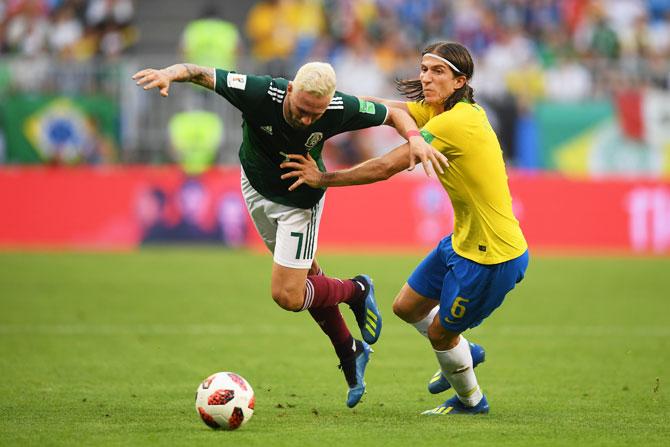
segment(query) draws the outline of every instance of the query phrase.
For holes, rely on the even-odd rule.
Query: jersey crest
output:
[[[305,145],[306,148],[311,149],[319,143],[323,138],[323,133],[321,132],[313,132],[309,137],[306,142]]]

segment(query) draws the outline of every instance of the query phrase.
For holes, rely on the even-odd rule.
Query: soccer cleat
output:
[[[367,343],[356,340],[356,354],[349,359],[342,361],[339,367],[343,372],[349,388],[347,396],[347,407],[352,408],[358,404],[365,392],[366,386],[364,379],[365,370],[369,360],[370,355],[373,351]]]
[[[459,400],[457,394],[452,397],[439,406],[433,409],[422,412],[421,415],[443,415],[464,414],[468,415],[481,414],[485,414],[489,412],[489,406],[486,398],[484,395],[477,405],[473,407],[469,407],[465,405]]]
[[[451,385],[442,373],[440,368],[431,378],[428,384],[428,389],[431,394],[438,394],[451,388]],[[471,342],[469,342],[470,350],[473,361],[473,368],[485,361],[485,351],[482,346]]]
[[[380,337],[382,326],[382,318],[375,299],[374,290],[374,285],[371,278],[367,275],[363,274],[355,277],[351,280],[362,283],[365,287],[366,295],[363,302],[359,304],[351,306],[350,307],[354,314],[358,325],[360,329],[363,340],[370,345],[375,343]]]

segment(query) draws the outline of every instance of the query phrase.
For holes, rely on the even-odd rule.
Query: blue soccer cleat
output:
[[[357,353],[348,360],[342,361],[339,366],[343,372],[349,388],[347,396],[347,407],[352,408],[358,404],[365,392],[366,386],[364,379],[364,375],[372,350],[367,343],[356,340],[356,347]]]
[[[365,300],[361,303],[350,307],[354,314],[358,325],[360,329],[363,340],[370,345],[375,343],[380,337],[382,326],[382,317],[376,302],[374,292],[374,285],[371,278],[367,275],[363,274],[355,277],[351,280],[364,284],[366,293]]]
[[[438,394],[451,388],[451,385],[442,373],[441,368],[433,375],[428,384],[428,389],[431,394]],[[485,361],[485,351],[481,345],[480,345],[471,342],[469,343],[471,355],[473,360],[473,368]]]
[[[473,407],[469,407],[463,404],[455,394],[453,397],[449,399],[439,406],[433,409],[422,412],[421,415],[446,415],[463,414],[467,415],[484,414],[489,413],[489,406],[486,398],[484,395],[477,405]]]

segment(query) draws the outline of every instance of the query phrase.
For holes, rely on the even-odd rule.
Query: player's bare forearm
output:
[[[409,145],[405,144],[396,148],[380,157],[373,158],[348,169],[337,171],[322,173],[322,187],[357,185],[373,183],[385,180],[402,171],[409,167]]]
[[[337,171],[321,173],[320,187],[332,187],[358,185],[374,183],[385,180],[403,169],[396,170],[382,157],[378,157],[366,161],[360,164],[348,169]]]
[[[209,89],[214,89],[215,77],[215,68],[204,67],[193,64],[182,63],[167,67],[161,70],[167,74],[170,77],[171,81],[178,82],[189,82],[200,85]]]
[[[133,75],[132,79],[136,81],[137,85],[142,87],[146,90],[157,88],[162,96],[166,97],[169,93],[169,89],[172,82],[191,82],[205,87],[209,89],[214,89],[215,81],[215,70],[212,68],[207,68],[192,64],[177,64],[158,70],[149,68],[141,70]]]
[[[389,115],[386,122],[391,121],[399,134],[407,139],[409,143],[408,158],[409,156],[409,170],[413,170],[416,161],[422,162],[426,175],[430,176],[430,171],[429,167],[431,163],[435,172],[442,174],[448,165],[448,160],[442,153],[424,141],[423,137],[418,130],[416,123],[412,117],[406,111],[392,107],[388,107]]]
[[[396,129],[400,135],[406,138],[407,132],[411,130],[418,130],[416,123],[406,110],[401,109],[396,107],[387,107],[388,111],[388,115],[386,120],[384,124],[390,125]]]
[[[407,112],[409,111],[405,101],[392,100],[371,96],[362,96],[361,98],[367,101],[370,101],[382,104],[388,108],[389,107],[397,108]]]
[[[296,178],[296,180],[288,190],[293,190],[303,184],[316,188],[368,184],[384,180],[409,167],[409,145],[405,144],[393,150],[381,157],[374,158],[366,161],[349,169],[331,172],[321,172],[310,155],[306,158],[301,155],[293,154],[288,155],[291,160],[280,164],[283,169],[292,169],[292,171],[282,175],[282,179]]]

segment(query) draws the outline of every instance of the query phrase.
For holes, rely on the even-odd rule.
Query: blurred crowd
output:
[[[245,31],[254,56],[267,70],[276,74],[290,74],[302,61],[312,58],[332,60],[340,77],[338,84],[342,90],[368,94],[387,94],[395,77],[415,76],[419,50],[428,42],[440,39],[459,41],[468,47],[476,59],[475,86],[480,93],[495,97],[510,92],[528,99],[546,97],[559,100],[577,100],[608,93],[620,83],[652,85],[667,90],[669,85],[670,31],[670,0],[418,0],[409,2],[400,0],[265,0],[257,3],[248,14]]]
[[[110,59],[119,55],[137,40],[137,32],[133,26],[134,14],[133,0],[1,0],[0,5],[0,54],[34,57],[46,54],[56,55],[68,60],[84,61],[100,55]]]
[[[353,94],[388,97],[395,95],[394,79],[417,77],[420,53],[425,45],[435,40],[453,40],[463,43],[471,52],[475,60],[475,75],[472,83],[476,98],[487,106],[508,159],[513,160],[518,117],[539,100],[572,102],[612,97],[622,90],[652,87],[667,90],[670,86],[670,0],[376,0],[265,0],[256,3],[247,16],[244,32],[260,71],[290,77],[301,63],[309,59],[330,60],[338,75],[338,89]],[[341,156],[336,162],[346,164],[359,161],[383,150],[374,141],[389,141],[377,134],[383,130],[375,129],[344,136],[332,142]]]
[[[332,62],[338,77],[338,89],[353,95],[395,97],[394,79],[416,78],[422,47],[436,40],[456,40],[469,48],[475,59],[474,87],[476,100],[485,106],[508,160],[515,161],[520,119],[539,101],[576,102],[620,97],[622,92],[649,88],[670,91],[670,0],[261,0],[253,2],[244,20],[230,20],[249,4],[218,1],[194,1],[191,17],[184,17],[181,30],[165,29],[149,21],[140,24],[135,17],[137,8],[154,9],[159,0],[147,4],[126,0],[0,0],[0,93],[14,91],[33,92],[37,84],[46,93],[104,95],[136,117],[125,121],[126,126],[151,109],[149,97],[136,98],[121,94],[123,63],[117,63],[116,56],[126,54],[137,43],[138,53],[142,50],[137,28],[179,40],[175,47],[165,44],[169,59],[290,78],[306,60],[326,60]],[[333,164],[351,164],[382,152],[398,137],[392,129],[381,127],[343,135],[328,141]],[[144,123],[162,135],[170,127],[170,147],[182,156],[169,155],[163,144],[143,140],[138,149],[160,144],[160,157],[123,154],[118,159],[146,161],[172,159],[191,167],[184,154],[195,153],[195,166],[214,157],[220,147],[231,144],[231,131],[206,151],[184,150],[174,136],[172,118],[182,110],[174,104],[164,119],[145,120],[138,138],[148,133]],[[212,112],[211,102],[221,102],[219,98],[194,89],[200,109]],[[2,116],[0,112],[0,162],[2,158]],[[138,61],[130,58],[121,60],[131,66]],[[72,64],[70,61],[95,61],[89,64]],[[178,0],[165,0],[165,8]],[[218,124],[233,129],[227,121]],[[194,122],[204,123],[199,114]],[[54,59],[65,61],[56,66]],[[188,132],[199,130],[190,125]]]

